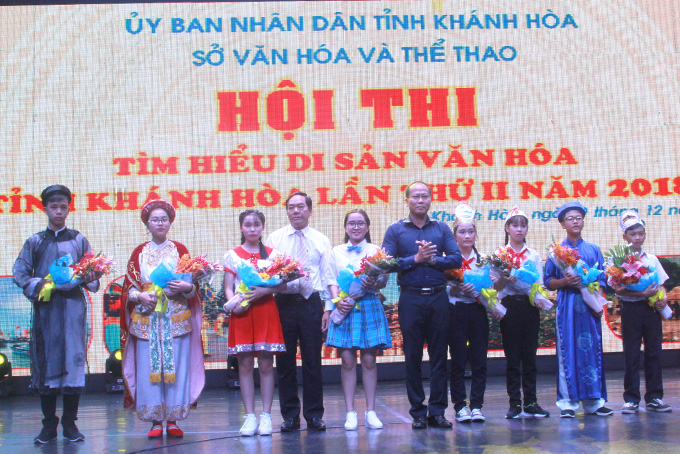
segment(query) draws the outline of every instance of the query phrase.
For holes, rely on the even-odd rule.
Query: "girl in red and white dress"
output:
[[[273,356],[278,353],[286,351],[277,307],[273,295],[277,291],[285,289],[286,283],[276,287],[257,287],[246,293],[247,303],[245,307],[240,304],[232,311],[228,332],[228,353],[238,358],[240,387],[246,413],[245,420],[240,432],[243,436],[262,435],[272,435],[271,411],[274,389]],[[259,211],[250,209],[243,212],[239,215],[241,234],[241,246],[227,252],[224,257],[225,279],[224,287],[227,300],[232,298],[241,281],[237,273],[237,266],[240,261],[249,261],[252,265],[260,268],[269,264],[272,258],[278,254],[275,250],[264,246],[261,239],[265,224],[265,215]],[[253,373],[255,356],[257,356],[263,405],[263,410],[258,427],[254,411],[254,386]]]

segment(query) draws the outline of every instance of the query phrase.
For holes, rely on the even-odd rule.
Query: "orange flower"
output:
[[[74,269],[74,279],[83,278],[91,272],[100,272],[104,274],[109,274],[114,263],[111,257],[105,256],[100,253],[96,255],[91,250],[84,254],[80,261],[76,264],[70,266]]]
[[[460,283],[464,282],[464,273],[462,269],[448,269],[450,270],[445,270],[444,273],[447,279],[451,281],[459,282]]]
[[[218,263],[213,263],[207,260],[205,255],[202,255],[191,258],[188,254],[184,254],[178,261],[176,267],[176,272],[181,273],[191,273],[195,278],[200,272],[222,271],[222,267]]]
[[[558,260],[567,267],[571,267],[577,264],[580,258],[577,250],[575,249],[564,246],[562,246],[558,243],[553,243],[550,247],[553,253]]]

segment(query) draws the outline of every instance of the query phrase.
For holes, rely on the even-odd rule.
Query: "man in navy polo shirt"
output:
[[[428,213],[431,203],[431,188],[423,182],[417,181],[406,187],[405,195],[409,210],[409,216],[388,226],[382,246],[391,255],[398,258],[398,284],[401,290],[399,302],[399,320],[402,333],[405,358],[407,394],[411,405],[410,413],[413,418],[412,428],[423,429],[427,427],[451,428],[452,424],[443,416],[448,405],[447,390],[447,332],[449,328],[449,312],[444,271],[461,267],[462,261],[460,251],[450,228],[445,223],[430,219]],[[430,398],[426,407],[421,368],[424,343],[427,342],[430,366]]]

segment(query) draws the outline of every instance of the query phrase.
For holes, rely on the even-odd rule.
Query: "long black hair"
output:
[[[349,236],[347,232],[346,233],[346,228],[348,220],[349,215],[356,213],[358,213],[362,215],[369,229],[366,234],[365,238],[368,243],[371,243],[370,232],[370,220],[366,212],[362,209],[352,209],[347,212],[344,218],[343,225],[345,228],[345,232],[344,241],[345,243],[349,241]]]
[[[472,249],[475,253],[478,258],[481,257],[476,248],[474,244],[473,243]],[[455,225],[453,230],[454,238],[457,233],[457,232],[459,225],[458,223],[457,225]],[[470,224],[473,226],[476,235],[476,225],[474,224]]]
[[[505,223],[505,227],[513,223],[518,223],[519,219],[524,219],[524,220],[528,228],[528,219],[525,217],[520,215],[516,215],[507,219]],[[509,240],[509,235],[506,229],[504,227],[505,239],[503,245],[507,245]],[[525,235],[524,242],[525,244],[526,242],[526,237]]]
[[[264,227],[265,223],[265,218],[264,214],[260,211],[256,209],[249,209],[240,213],[239,218],[239,224],[241,228],[244,222],[247,217],[253,215],[257,217],[261,222]],[[268,259],[268,254],[266,248],[262,242],[262,237],[259,238],[260,259]],[[241,244],[244,244],[246,241],[245,235],[241,231]]]

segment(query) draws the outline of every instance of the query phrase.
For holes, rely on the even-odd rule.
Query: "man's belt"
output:
[[[437,294],[446,290],[447,286],[444,284],[430,287],[419,287],[403,285],[400,287],[402,292],[405,292],[419,294],[425,296]]]

